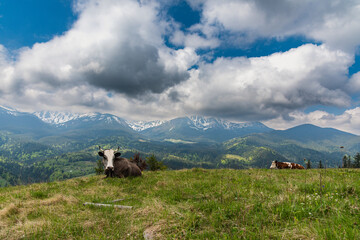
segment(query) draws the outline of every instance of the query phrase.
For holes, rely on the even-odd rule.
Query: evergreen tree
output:
[[[98,175],[100,175],[104,173],[104,166],[101,159],[100,158],[97,162],[97,166],[93,169],[95,169],[95,173]]]
[[[324,168],[322,164],[322,161],[320,159],[318,168]]]
[[[311,169],[311,162],[312,161],[308,160],[306,162],[306,169]],[[304,158],[304,160],[305,160],[305,159]]]
[[[351,156],[348,156],[347,160],[348,158],[347,163],[347,167],[349,168],[353,167],[352,166]]]
[[[348,159],[347,155],[344,155],[342,159],[342,167],[344,168],[348,168]]]
[[[151,156],[147,158],[147,163],[150,171],[163,170],[167,169],[167,168],[163,163],[163,162],[157,160],[154,154],[151,155]]]
[[[360,168],[360,153],[358,152],[354,157],[354,163],[353,164],[354,168]]]

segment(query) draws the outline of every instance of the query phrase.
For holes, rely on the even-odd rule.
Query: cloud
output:
[[[151,93],[160,93],[172,86],[186,80],[189,76],[187,70],[197,58],[196,52],[189,49],[182,49],[174,50],[166,47],[162,37],[168,24],[158,17],[158,5],[151,1],[145,1],[140,3],[136,1],[124,0],[119,1],[111,0],[95,1],[79,1],[76,8],[79,13],[79,18],[68,32],[54,38],[48,42],[36,44],[30,48],[22,49],[13,67],[15,73],[10,79],[18,85],[26,86],[38,91],[56,92],[59,88],[63,89],[80,88],[87,86],[92,86],[133,97],[137,97]]]
[[[268,1],[260,0],[253,1],[243,0],[229,0],[225,1],[209,0],[203,0],[197,7],[202,6],[202,22],[201,26],[204,30],[205,34],[210,33],[208,29],[218,29],[218,31],[229,31],[234,34],[238,32],[240,41],[253,40],[257,38],[268,37],[282,38],[294,35],[301,35],[314,40],[323,42],[336,49],[340,49],[344,51],[352,52],[359,46],[360,38],[360,3],[357,1],[352,1],[322,0],[316,1],[306,0],[302,1],[292,0],[287,1],[283,0]],[[214,35],[219,33],[213,30]]]
[[[201,36],[197,33],[185,33],[179,30],[174,32],[170,39],[172,43],[178,46],[184,46],[196,49],[209,48],[215,48],[219,46],[220,44],[219,40],[216,38],[207,39],[207,38]]]
[[[353,74],[350,79],[347,85],[347,88],[348,92],[352,93],[353,94],[359,94],[360,90],[360,72]]]
[[[310,123],[322,127],[332,127],[337,129],[355,134],[360,135],[360,106],[355,108],[346,110],[345,112],[339,115],[335,115],[324,111],[314,111],[309,113],[305,113],[300,111],[295,111],[289,114],[292,120],[286,119],[280,117],[264,122],[268,126],[277,129],[285,129],[296,126],[302,124]]]
[[[218,116],[248,120],[271,119],[314,104],[342,106],[348,106],[351,100],[346,92],[347,70],[352,63],[352,57],[343,52],[330,50],[325,45],[319,46],[309,44],[281,53],[276,53],[269,56],[254,58],[218,58],[214,63],[201,63],[198,69],[192,70],[190,79],[177,87],[178,97],[184,104],[184,111],[212,116]]]
[[[14,68],[10,59],[9,58],[8,53],[6,49],[3,45],[0,45],[0,77],[1,81],[0,88],[0,92],[1,94],[5,94],[9,91],[7,90],[14,88],[14,83],[13,78],[14,72]]]

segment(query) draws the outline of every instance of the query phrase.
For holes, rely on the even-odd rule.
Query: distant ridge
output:
[[[270,132],[272,129],[259,122],[235,123],[222,119],[209,117],[195,116],[186,117],[176,118],[151,128],[144,129],[142,132],[147,137],[158,140],[173,139],[188,141],[222,142],[235,137],[239,137],[254,133]]]
[[[47,129],[50,135],[59,134],[63,131],[76,130],[88,130],[92,132],[98,129],[116,129],[124,131],[135,136],[143,135],[146,138],[163,141],[167,139],[172,139],[181,141],[202,142],[222,142],[235,137],[239,137],[254,133],[260,133],[274,130],[259,122],[234,123],[223,119],[210,117],[197,116],[181,117],[166,121],[161,120],[148,122],[144,121],[128,121],[112,114],[94,113],[79,113],[48,111],[42,111],[31,113],[23,113],[8,107],[0,107],[0,113],[2,114],[3,130],[15,130],[19,128],[19,124],[15,124],[20,121],[23,128],[28,130],[24,132],[35,131],[35,125],[37,129]],[[19,120],[25,117],[29,120],[23,121]]]
[[[55,126],[68,127],[76,125],[86,124],[93,123],[100,123],[112,125],[120,125],[124,127],[129,127],[125,120],[121,118],[114,115],[109,114],[93,113],[80,114],[76,113],[64,112],[40,111],[42,112],[38,112],[32,113],[44,122]]]
[[[289,129],[275,132],[280,135],[285,135],[294,139],[304,141],[310,141],[328,139],[333,137],[334,136],[357,136],[354,134],[342,131],[332,128],[324,128],[320,127],[310,124],[304,124]]]

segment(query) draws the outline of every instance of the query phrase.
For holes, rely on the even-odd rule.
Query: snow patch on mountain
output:
[[[163,124],[168,121],[158,120],[154,120],[156,121],[126,121],[126,122],[129,126],[130,127],[134,130],[140,132],[149,128],[151,128],[159,126]]]
[[[223,119],[210,117],[194,116],[189,116],[188,119],[190,120],[194,127],[192,127],[192,128],[205,131],[209,129],[216,128],[220,128],[228,130],[244,128],[253,127],[260,127],[264,126],[261,123],[253,122],[236,123],[228,121]]]
[[[0,105],[0,109],[1,111],[14,116],[17,116],[22,113],[13,108]]]
[[[42,112],[38,112],[32,113],[36,116],[43,121],[49,124],[61,126],[72,121],[80,121],[84,122],[99,121],[103,121],[106,123],[113,123],[115,122],[122,125],[126,125],[126,123],[120,118],[114,115],[97,113],[89,113],[83,114],[67,112],[60,112],[44,111],[40,111]]]
[[[72,120],[79,119],[79,118],[91,116],[93,114],[81,114],[68,112],[44,111],[40,111],[42,112],[38,112],[32,113],[36,116],[43,121],[49,124],[58,125],[60,125]]]

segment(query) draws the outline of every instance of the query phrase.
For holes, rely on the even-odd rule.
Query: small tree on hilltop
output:
[[[344,155],[342,159],[342,166],[343,168],[347,168],[348,167],[347,163],[348,165],[348,160],[347,155]]]
[[[353,164],[354,168],[360,168],[360,153],[358,152],[354,157],[354,163]]]
[[[104,167],[101,159],[100,158],[97,162],[97,165],[94,169],[96,174],[99,175],[103,174],[104,172]]]
[[[322,164],[322,161],[320,159],[318,168],[324,168]]]
[[[147,163],[150,171],[163,170],[167,169],[167,168],[163,163],[163,162],[157,160],[154,154],[153,154],[149,157],[147,157]]]
[[[311,169],[311,161],[309,160],[304,159],[306,167],[306,169]]]
[[[353,166],[351,159],[351,157],[349,154],[348,159],[348,163],[347,164],[348,168],[352,168]]]

